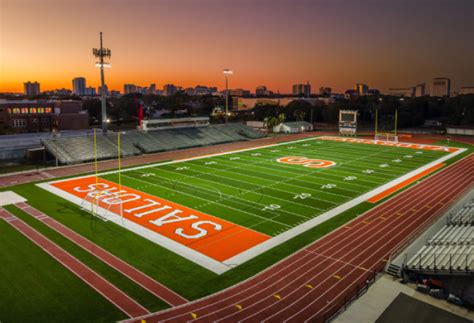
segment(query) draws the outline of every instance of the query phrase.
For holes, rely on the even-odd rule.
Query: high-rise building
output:
[[[246,90],[241,88],[236,88],[238,89],[229,89],[229,94],[230,96],[241,97],[247,97],[251,95],[250,90]],[[224,92],[225,94],[225,91]]]
[[[389,88],[388,93],[388,95],[394,96],[405,97],[414,97],[415,93],[415,87],[407,87],[405,88]]]
[[[163,86],[163,90],[162,94],[165,96],[169,96],[174,95],[177,91],[177,87],[175,85],[171,84],[167,84]]]
[[[213,93],[212,88],[210,88],[206,86],[201,85],[197,85],[194,89],[194,95],[207,95]]]
[[[40,83],[36,82],[31,82],[29,81],[24,83],[24,94],[27,96],[35,96],[40,94]]]
[[[148,89],[148,94],[156,94],[156,84],[154,83],[152,83]]]
[[[474,94],[474,86],[463,86],[465,87],[461,87],[459,94],[461,95]]]
[[[104,85],[105,95],[108,96],[109,94],[108,87],[105,83]],[[98,89],[98,91],[97,91],[99,95],[102,95],[102,86],[99,86]]]
[[[331,96],[332,90],[330,87],[320,87],[319,90],[319,94],[322,96]]]
[[[424,83],[419,83],[421,84],[417,84],[415,88],[415,97],[421,97],[426,95],[426,84]]]
[[[356,90],[358,95],[361,96],[366,95],[369,89],[368,85],[361,83],[357,83],[356,86]]]
[[[124,84],[124,94],[135,93],[137,93],[137,86],[134,84]]]
[[[72,80],[73,90],[73,94],[80,96],[82,96],[86,95],[86,79],[83,77],[77,77]]]
[[[449,78],[434,78],[432,82],[432,85],[431,96],[437,97],[450,96],[451,90],[451,82]]]
[[[93,87],[86,87],[85,90],[85,96],[96,96],[97,94],[96,89]]]
[[[311,86],[308,81],[306,84],[297,84],[293,85],[293,90],[292,92],[294,96],[300,96],[309,97],[311,94]]]
[[[266,86],[260,86],[256,87],[255,93],[257,97],[262,97],[267,96],[269,95],[269,91],[268,91]]]

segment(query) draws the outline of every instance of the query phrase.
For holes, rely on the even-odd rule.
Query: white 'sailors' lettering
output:
[[[208,220],[203,220],[198,216],[169,205],[142,196],[136,193],[131,193],[124,189],[119,191],[119,187],[111,186],[105,183],[98,182],[90,184],[85,187],[77,186],[72,190],[79,193],[85,193],[86,198],[110,205],[117,205],[122,204],[124,212],[137,218],[150,217],[145,220],[158,228],[171,223],[177,223],[185,221],[190,221],[192,222],[187,228],[181,227],[174,229],[174,234],[186,239],[196,239],[204,237],[208,234],[208,229],[218,231],[222,230],[222,225]],[[132,202],[133,206],[126,205]]]

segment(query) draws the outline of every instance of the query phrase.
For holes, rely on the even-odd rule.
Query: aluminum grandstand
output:
[[[414,255],[408,258],[405,269],[411,271],[422,273],[441,273],[445,272],[449,274],[474,274],[474,202],[471,201],[448,219],[448,223],[431,238],[427,240],[425,245]]]
[[[151,153],[203,146],[262,138],[263,134],[243,124],[237,123],[236,124],[220,125],[213,125],[205,127],[201,127],[170,129],[146,132],[136,131],[128,131],[120,136],[122,157]],[[67,138],[54,138],[42,139],[41,142],[51,155],[58,159],[61,164],[73,164],[92,161],[95,157],[93,148],[94,142],[94,137],[90,135],[77,137]],[[97,135],[96,140],[98,160],[117,158],[118,153],[117,146],[117,133],[109,133],[106,135]]]

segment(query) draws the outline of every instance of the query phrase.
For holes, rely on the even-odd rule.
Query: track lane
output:
[[[363,222],[383,217],[384,213],[394,206],[399,205],[408,211],[415,201],[423,201],[424,207],[437,201],[441,202],[438,195],[443,192],[442,188],[450,179],[455,182],[465,174],[466,168],[472,170],[473,159],[471,155],[439,172],[420,183],[412,187],[364,214],[342,227],[327,235],[311,245],[305,248],[306,251],[301,251],[288,257],[262,273],[240,284],[218,293],[184,306],[147,316],[150,321],[170,319],[174,321],[188,320],[192,319],[191,313],[195,313],[198,319],[211,320],[211,316],[207,317],[205,315],[217,310],[226,312],[231,309],[237,312],[245,311],[244,307],[241,311],[235,306],[239,299],[243,299],[256,292],[252,287],[260,289],[271,280],[275,280],[276,277],[289,277],[307,264],[306,260],[317,258],[326,261],[328,255],[316,257],[309,256],[308,251],[317,252],[322,252],[329,243],[349,235],[345,226],[350,227],[353,232],[361,232],[365,229],[376,236],[378,232],[372,232]],[[444,205],[462,191],[468,185],[472,185],[472,176],[465,182],[460,182],[458,190],[450,190],[450,198],[446,197]],[[430,209],[425,207],[430,219],[440,212],[433,207]],[[383,268],[384,262],[374,264],[373,268],[378,269]],[[414,210],[412,216],[416,215],[422,207]],[[410,229],[412,233],[418,231],[411,225]],[[339,298],[333,301],[328,305],[335,304]],[[239,296],[235,299],[233,295]],[[332,310],[331,306],[326,308]],[[433,188],[438,189],[433,192]],[[387,252],[384,257],[388,256]]]

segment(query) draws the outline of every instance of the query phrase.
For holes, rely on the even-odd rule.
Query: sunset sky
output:
[[[199,84],[224,87],[222,68],[232,68],[235,74],[230,79],[230,88],[242,87],[253,91],[257,85],[266,85],[273,91],[290,92],[291,84],[309,81],[315,89],[326,85],[337,91],[353,88],[356,82],[362,82],[383,91],[390,87],[404,87],[430,81],[433,77],[446,76],[451,78],[455,91],[461,86],[474,86],[474,0],[174,0],[0,0],[0,92],[22,92],[24,81],[39,81],[43,90],[66,87],[71,88],[72,77],[86,76],[88,86],[99,86],[99,70],[94,67],[95,60],[91,53],[93,47],[99,46],[99,31],[104,32],[104,45],[112,50],[112,68],[106,71],[106,82],[109,88],[122,91],[124,82],[145,86],[155,82],[160,89],[166,82],[187,87]]]

